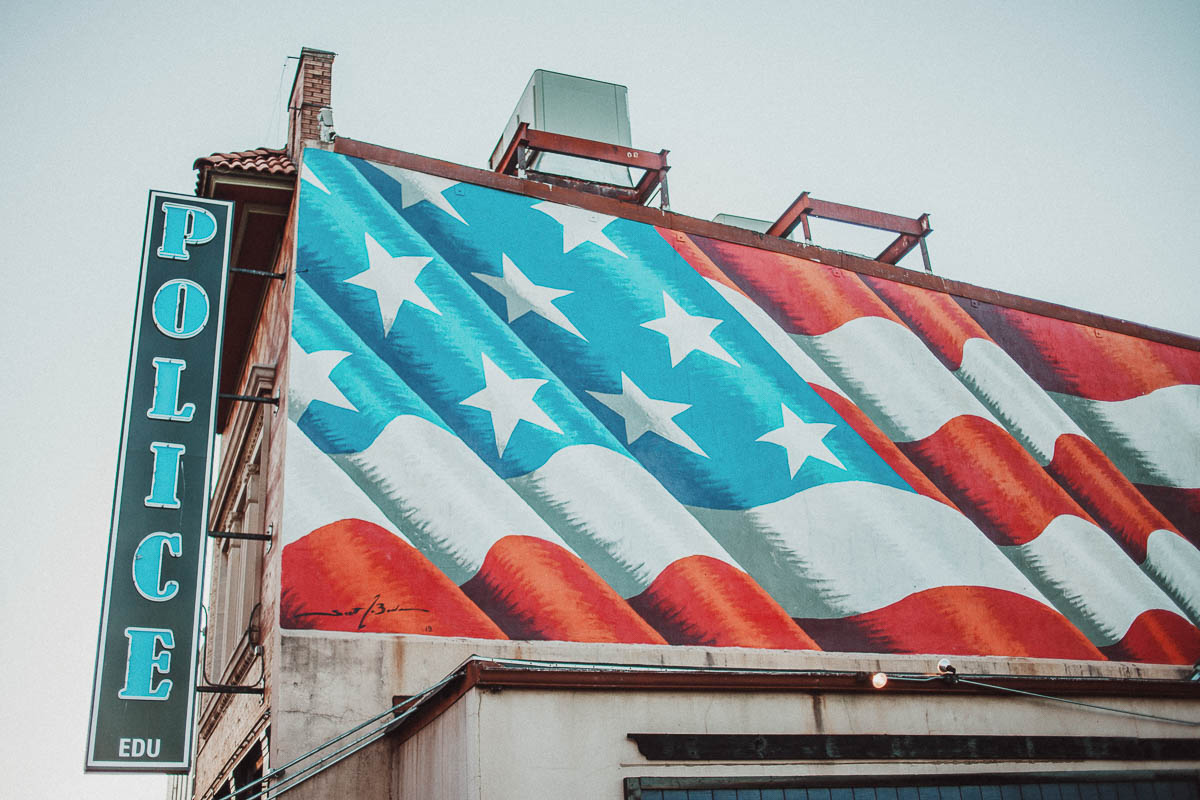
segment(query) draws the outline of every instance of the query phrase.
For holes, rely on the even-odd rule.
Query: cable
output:
[[[957,682],[974,685],[991,689],[1047,700],[1065,703],[1104,711],[1112,713],[1138,717],[1174,724],[1196,727],[1200,727],[1200,721],[1192,721],[1150,714],[1105,706],[1041,694],[1013,688],[996,685],[957,676]]]
[[[451,673],[431,686],[352,728],[256,779],[214,800],[255,800],[303,776],[315,767],[320,766],[333,757],[360,743],[364,747],[372,742],[366,740],[373,736],[377,738],[414,710],[421,700],[433,693],[458,675]],[[367,727],[397,713],[406,706],[410,706],[398,715],[385,721],[381,726],[291,775],[284,775],[286,770]],[[240,793],[280,776],[284,776],[279,784],[262,790],[247,798],[240,798]],[[332,766],[335,761],[318,770]]]
[[[277,115],[282,93],[282,89],[284,82],[288,65],[288,60],[295,57],[290,56],[285,58],[281,71],[280,77],[275,98],[268,113],[268,120],[264,140],[265,146],[271,146],[267,143],[276,141],[274,137],[279,125],[279,120]]]

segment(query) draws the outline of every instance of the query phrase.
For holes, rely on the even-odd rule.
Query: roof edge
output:
[[[999,692],[1034,693],[1052,696],[1139,697],[1198,699],[1198,684],[1186,678],[1192,668],[1179,667],[1179,678],[1138,678],[1117,674],[1101,676],[969,674],[946,676],[890,672],[886,689],[875,689],[868,680],[868,673],[854,670],[801,669],[795,670],[655,666],[545,662],[471,656],[442,680],[440,687],[420,699],[388,732],[403,743],[443,714],[471,689],[597,690],[602,691],[823,692],[979,695]],[[394,706],[400,706],[408,697],[393,697]],[[987,684],[973,683],[973,678],[986,678]]]
[[[339,136],[332,149],[337,153],[569,205],[677,231],[790,255],[860,274],[894,281],[959,297],[1089,326],[1200,352],[1200,338],[1098,313],[937,276],[810,244],[794,241],[650,207],[636,205],[559,186],[549,185]]]

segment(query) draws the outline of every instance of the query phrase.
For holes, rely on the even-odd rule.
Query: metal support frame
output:
[[[281,280],[286,279],[288,273],[278,273],[267,271],[244,268],[230,267],[229,271],[233,273],[239,273]]]
[[[258,660],[260,667],[260,675],[253,685],[235,684],[221,684],[213,683],[207,672],[207,614],[203,648],[199,655],[201,666],[201,676],[204,683],[197,683],[194,688],[198,693],[231,694],[252,694],[265,695],[265,665],[263,661],[261,646],[261,625],[257,618],[261,611],[262,606],[261,602],[255,605],[251,612],[247,628],[242,638],[248,640],[252,648],[252,658]]]
[[[521,123],[495,167],[495,172],[547,182],[643,205],[658,191],[661,209],[670,210],[666,179],[668,150],[664,149],[657,153],[531,128],[528,123]],[[536,152],[552,153],[597,161],[643,170],[643,174],[635,187],[627,187],[533,171],[528,168]]]
[[[813,198],[806,192],[802,192],[796,199],[768,229],[766,234],[787,238],[799,224],[802,228],[805,241],[812,243],[809,217],[816,217],[874,229],[897,233],[898,237],[878,255],[874,260],[894,265],[919,244],[926,273],[933,274],[925,239],[931,231],[928,213],[914,219]]]
[[[259,541],[272,541],[274,537],[270,534],[240,533],[236,532],[216,531],[209,531],[207,535],[211,538],[222,539],[250,540]]]
[[[269,397],[264,397],[252,395],[248,395],[225,393],[221,393],[217,396],[222,400],[226,400],[275,405],[277,408],[281,399],[277,396]]]

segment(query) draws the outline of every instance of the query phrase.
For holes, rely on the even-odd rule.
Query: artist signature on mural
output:
[[[390,606],[381,601],[381,595],[376,594],[374,598],[367,604],[344,609],[337,609],[326,611],[317,611],[303,612],[296,615],[298,617],[320,616],[333,617],[358,617],[357,630],[365,630],[368,618],[372,617],[404,612],[430,613],[429,609],[412,607]]]

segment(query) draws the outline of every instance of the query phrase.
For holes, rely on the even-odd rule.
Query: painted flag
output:
[[[770,595],[734,564],[728,555],[623,448],[408,224],[374,191],[355,168],[336,162],[305,171],[319,176],[321,186],[339,191],[306,194],[301,213],[300,282],[297,291],[297,336],[316,319],[330,330],[322,341],[346,342],[363,365],[343,379],[360,383],[370,409],[408,392],[422,411],[415,417],[401,415],[373,442],[374,429],[356,438],[347,427],[332,428],[326,449],[372,492],[387,483],[381,503],[420,515],[426,502],[412,496],[416,485],[392,480],[392,465],[412,451],[413,428],[428,428],[420,419],[433,417],[451,430],[431,429],[423,472],[432,487],[455,475],[470,508],[457,512],[449,495],[433,501],[461,519],[448,521],[446,538],[427,542],[426,550],[459,551],[464,558],[446,565],[470,595],[482,578],[472,576],[482,562],[488,575],[502,564],[515,569],[520,557],[488,559],[488,529],[499,526],[498,508],[514,507],[512,529],[537,530],[542,538],[571,547],[604,579],[603,590],[617,593],[671,643],[811,649],[818,647]],[[514,579],[512,586],[492,577],[489,593],[518,598],[537,587]],[[455,540],[453,529],[465,527],[485,537],[480,547],[467,547]]]
[[[413,546],[349,477],[289,420],[284,482],[287,489],[283,523],[283,572],[288,576],[281,595],[280,619],[286,628],[502,638],[506,635],[442,572]]]
[[[296,424],[287,446],[290,472],[293,448],[307,440],[349,479],[409,542],[472,600],[509,638],[642,643],[666,643],[489,469],[362,343],[303,280],[297,282],[288,366],[288,416]],[[345,550],[360,546],[357,529],[292,530],[285,536],[296,539],[285,546],[285,562],[334,561]],[[284,569],[283,592],[310,606],[329,589],[311,573]],[[316,486],[312,498],[299,497],[289,488],[286,503],[316,503],[338,518],[337,497]],[[377,584],[360,581],[356,593],[369,599]],[[300,255],[298,270],[305,270],[306,256]]]
[[[763,334],[650,225],[325,153],[307,151],[300,223],[300,277],[412,394],[587,561],[663,632],[671,628],[642,605],[646,584],[673,597],[709,598],[717,575],[698,570],[671,575],[653,551],[669,546],[672,566],[694,555],[744,574],[825,648],[1095,658],[1103,657],[994,546],[976,526],[925,480],[919,492],[763,338]],[[642,511],[680,522],[679,539],[659,528],[618,535]],[[408,268],[402,289],[371,275],[370,252],[384,259],[420,259],[389,268],[393,277]],[[710,615],[699,600],[679,606],[691,615],[680,628],[703,627]],[[523,386],[519,402],[503,403],[496,386]],[[325,216],[307,214],[323,204]]]
[[[899,447],[1093,643],[1112,658],[1191,664],[1200,654],[1200,633],[1179,608],[1045,471],[929,349],[856,274],[794,257],[706,239],[696,243],[735,283],[791,333],[793,338]]]
[[[869,277],[863,278],[958,379],[992,412],[1045,470],[1115,539],[1132,559],[1187,612],[1193,622],[1200,621],[1200,552],[1136,489],[1068,415],[949,295],[892,281]]]
[[[979,323],[1104,452],[1131,483],[1196,545],[1200,548],[1200,425],[1200,353],[1072,322],[1035,316],[981,303],[966,309]]]

